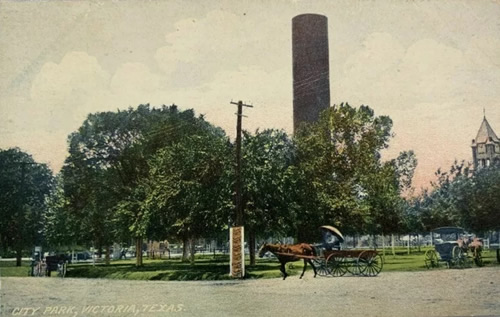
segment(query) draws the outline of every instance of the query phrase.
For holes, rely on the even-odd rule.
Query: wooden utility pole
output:
[[[243,107],[252,107],[254,106],[245,104],[241,101],[235,102],[231,101],[230,103],[238,106],[237,115],[236,147],[236,168],[235,209],[235,220],[233,225],[230,229],[230,275],[234,278],[243,278],[245,274],[244,230],[244,220],[242,198],[241,160],[241,148],[242,138],[241,140],[242,127]]]
[[[236,217],[235,226],[243,226],[243,217],[242,194],[242,190],[241,167],[241,150],[242,136],[241,138],[242,131],[242,127],[243,107],[254,107],[251,105],[243,104],[242,101],[235,102],[231,101],[231,104],[238,105],[237,114],[236,142],[236,192],[235,199]]]

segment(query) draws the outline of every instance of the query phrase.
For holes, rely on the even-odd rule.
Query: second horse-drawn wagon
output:
[[[377,276],[383,268],[383,260],[381,256],[376,250],[370,249],[359,249],[342,250],[341,245],[344,241],[344,237],[337,228],[330,226],[320,226],[323,240],[321,244],[313,245],[303,243],[295,245],[283,245],[263,244],[259,251],[261,257],[268,251],[276,255],[281,264],[281,271],[285,279],[287,275],[285,268],[285,263],[301,260],[304,260],[304,269],[301,276],[302,278],[308,263],[312,266],[314,271],[321,276],[329,276],[338,277],[350,273],[354,275],[369,276]]]
[[[444,262],[448,268],[463,268],[471,265],[472,260],[478,267],[483,266],[482,253],[482,243],[480,239],[476,238],[472,239],[462,228],[456,227],[441,227],[431,231],[431,239],[436,242],[433,249],[426,251],[425,256],[425,264],[428,269],[432,268],[439,267],[440,262]],[[434,237],[435,234],[439,235],[440,240],[435,240]]]

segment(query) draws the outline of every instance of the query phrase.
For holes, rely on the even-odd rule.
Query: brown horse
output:
[[[258,256],[262,258],[266,252],[270,252],[274,254],[278,259],[281,265],[280,270],[283,275],[283,280],[285,280],[288,275],[285,269],[285,264],[289,262],[293,262],[298,261],[304,259],[304,266],[303,271],[300,277],[301,279],[305,272],[308,263],[311,265],[314,271],[314,278],[317,274],[316,269],[312,262],[311,258],[305,258],[299,257],[300,255],[307,256],[316,256],[315,249],[309,244],[304,243],[292,245],[270,244],[264,243],[259,250]]]

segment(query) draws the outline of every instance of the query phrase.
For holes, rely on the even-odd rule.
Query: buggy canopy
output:
[[[332,226],[321,226],[320,229],[326,231],[330,232],[332,234],[338,238],[341,243],[344,242],[344,238],[340,231],[336,228]]]

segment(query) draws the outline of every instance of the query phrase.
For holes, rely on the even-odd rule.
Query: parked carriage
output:
[[[46,256],[44,259],[41,251],[35,251],[33,255],[28,275],[38,277],[49,276],[50,278],[52,272],[57,272],[58,277],[64,277],[67,271],[68,257],[63,254],[58,255]]]
[[[281,270],[285,279],[288,275],[285,270],[285,263],[301,260],[304,260],[304,269],[301,276],[302,277],[308,263],[312,264],[314,271],[321,276],[330,276],[337,277],[342,276],[349,272],[354,275],[369,276],[377,276],[383,268],[383,260],[380,254],[375,250],[342,250],[341,245],[344,241],[344,237],[337,228],[330,226],[322,226],[320,229],[322,233],[323,239],[322,243],[317,245],[301,244],[289,246],[287,245],[274,245],[264,244],[259,251],[261,258],[265,252],[269,251],[276,255],[281,264]]]
[[[425,264],[428,269],[438,267],[440,266],[440,262],[444,262],[448,268],[464,268],[470,266],[472,261],[479,267],[483,266],[482,253],[482,244],[481,240],[477,238],[471,239],[462,228],[456,227],[442,227],[431,230],[431,237],[434,241],[434,235],[439,234],[441,238],[440,242],[435,244],[433,249],[426,251],[425,256]]]

